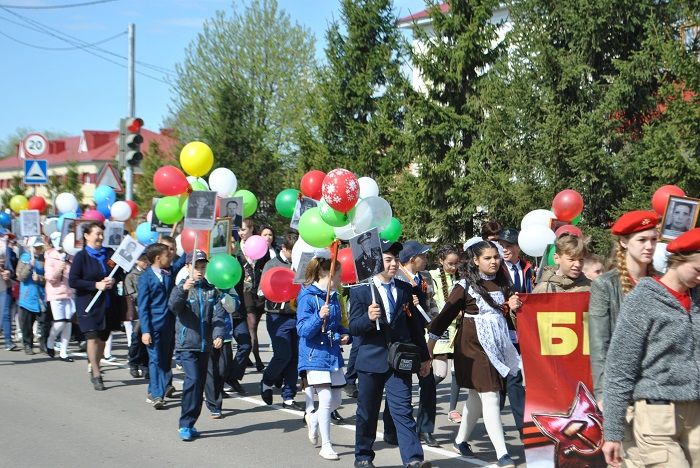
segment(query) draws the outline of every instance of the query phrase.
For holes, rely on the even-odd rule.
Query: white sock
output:
[[[112,354],[112,335],[110,332],[110,335],[108,339],[105,343],[104,354],[103,352],[104,357],[110,357]]]
[[[330,417],[332,401],[332,394],[330,386],[326,385],[317,387],[317,391],[319,403],[319,407],[315,414],[318,419],[319,430],[321,437],[322,449],[332,449],[330,437]]]
[[[479,392],[469,388],[467,401],[464,404],[459,430],[455,442],[459,444],[468,440],[482,412],[482,406]]]
[[[304,389],[305,403],[305,412],[308,414],[313,412],[315,408],[314,407],[314,386],[308,386]]]
[[[479,393],[482,402],[484,423],[490,439],[496,451],[497,460],[508,453],[506,447],[503,428],[500,411],[500,396],[499,392],[487,392],[483,393]]]
[[[61,340],[60,357],[64,358],[68,357],[67,348],[68,350],[68,344],[71,336],[72,328],[72,322],[64,322],[64,326],[61,333]]]
[[[52,325],[49,335],[47,339],[47,349],[53,350],[54,346],[56,337],[60,334],[66,322],[55,321]]]
[[[130,347],[131,345],[131,341],[133,330],[133,323],[130,321],[124,321],[123,323],[127,339],[127,346]]]

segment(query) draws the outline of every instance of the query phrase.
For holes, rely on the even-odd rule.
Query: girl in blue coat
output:
[[[313,258],[308,264],[305,274],[305,284],[297,297],[297,331],[299,338],[299,352],[298,371],[305,371],[308,385],[313,386],[318,394],[319,406],[316,412],[306,414],[310,441],[316,446],[319,431],[321,435],[322,447],[319,455],[324,459],[335,460],[339,458],[332,446],[330,438],[330,414],[341,405],[341,389],[345,384],[341,346],[350,342],[349,331],[341,325],[341,311],[335,287],[340,284],[340,266],[336,261],[334,277],[330,276],[331,260],[323,258]],[[331,290],[329,301],[325,303],[329,282]]]

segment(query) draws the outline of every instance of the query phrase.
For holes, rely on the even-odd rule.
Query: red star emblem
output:
[[[555,467],[560,468],[594,468],[607,466],[601,449],[603,444],[603,416],[597,406],[594,398],[583,383],[579,381],[576,394],[567,414],[532,414],[532,419],[543,434],[555,444]]]

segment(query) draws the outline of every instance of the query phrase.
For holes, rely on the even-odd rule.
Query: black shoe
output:
[[[330,415],[332,422],[337,425],[341,425],[345,424],[345,421],[343,417],[339,415],[339,414],[338,410],[334,410]]]
[[[347,396],[351,398],[357,398],[358,396],[358,389],[356,384],[347,384],[344,388],[344,390]]]
[[[279,378],[274,384],[274,386],[278,389],[280,389],[282,387],[283,383],[283,378]]]
[[[375,468],[375,465],[369,460],[356,460],[354,463],[354,467],[357,468]]]
[[[141,374],[139,369],[138,366],[133,366],[131,367],[130,368],[130,374],[133,378],[137,378],[141,377]]]
[[[163,398],[157,397],[152,400],[153,401],[152,406],[157,410],[164,408],[165,404]]]
[[[407,468],[432,468],[432,464],[430,461],[414,460],[407,464]]]
[[[95,390],[98,391],[104,391],[105,387],[101,376],[95,377],[91,377],[91,381]]]
[[[295,401],[293,401],[289,404],[283,402],[282,405],[283,408],[304,412],[306,411],[305,407],[299,403]]]
[[[224,391],[222,391],[222,397],[223,399],[227,399],[232,398],[230,394]]]
[[[420,442],[430,447],[440,447],[440,445],[436,439],[434,437],[432,433],[420,433],[419,436]]]
[[[257,361],[255,366],[258,372],[263,372],[265,368],[265,366],[261,361]]]
[[[40,351],[40,352],[48,354],[48,350],[46,346],[47,345],[42,344],[41,343],[39,347]]]
[[[54,358],[55,356],[55,350],[53,349],[48,349],[47,348],[46,353],[49,357]]]
[[[247,393],[240,383],[240,382],[236,380],[231,380],[230,385],[233,389],[234,391],[240,395],[246,395]]]
[[[468,443],[467,442],[463,442],[459,444],[454,443],[453,448],[462,456],[471,458],[476,456],[475,455],[474,453],[471,449]]]
[[[69,357],[59,357],[60,360],[64,362],[74,362],[73,358]]]
[[[383,437],[384,442],[389,445],[395,446],[399,446],[397,435],[393,434],[395,435],[387,434],[385,433]]]
[[[262,399],[267,405],[271,405],[273,401],[273,393],[271,388],[264,389],[264,385],[262,381],[260,383],[260,395]]]
[[[174,386],[170,385],[169,385],[165,388],[164,395],[164,396],[168,398],[172,398],[176,390],[175,390]]]
[[[27,346],[24,347],[25,354],[30,355],[34,355],[35,353],[32,348],[33,347]]]

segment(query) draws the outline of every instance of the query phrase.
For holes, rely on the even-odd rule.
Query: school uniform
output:
[[[400,281],[391,281],[386,287],[375,277],[372,287],[382,312],[379,332],[375,323],[368,318],[368,307],[373,303],[370,285],[352,287],[350,294],[350,330],[353,336],[361,337],[361,343],[358,347],[356,365],[359,381],[359,389],[356,422],[356,433],[355,456],[356,462],[373,461],[375,454],[372,448],[376,438],[377,421],[383,393],[386,390],[386,401],[395,425],[402,460],[405,466],[411,462],[424,460],[423,452],[417,433],[411,405],[412,375],[391,370],[388,363],[389,345],[394,342],[414,343],[419,346],[422,362],[429,359],[423,328],[423,320],[412,304],[412,287]]]

